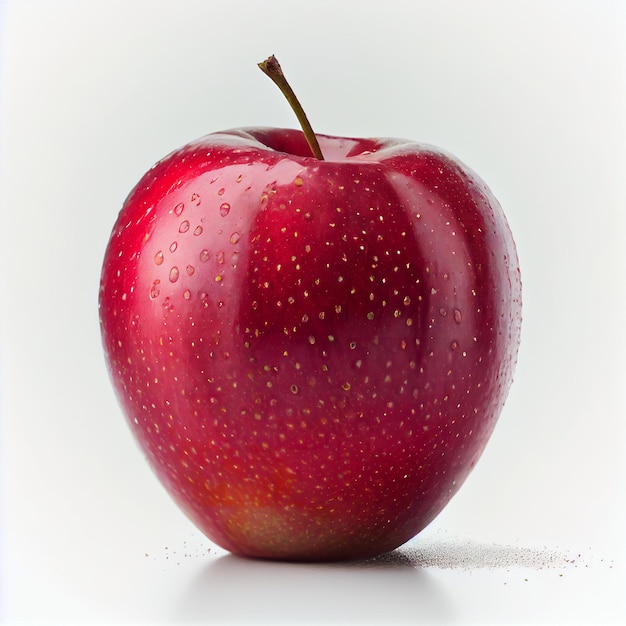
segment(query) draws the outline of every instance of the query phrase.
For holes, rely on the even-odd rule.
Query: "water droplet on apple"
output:
[[[156,227],[156,223],[153,221],[148,225],[148,229],[144,235],[143,242],[146,243],[149,241]],[[146,217],[152,209],[150,208],[146,214]],[[137,224],[139,224],[142,218],[140,218],[137,222]],[[506,256],[505,259],[506,261]]]
[[[209,260],[210,256],[210,254],[208,250],[207,249],[203,249],[200,253],[199,258],[201,262],[206,262]]]
[[[220,195],[220,196],[224,194],[225,190],[224,188],[220,188],[218,191],[218,195]]]
[[[291,388],[291,392],[295,395],[299,393],[299,389],[297,385],[293,384],[292,383],[290,390]]]
[[[229,203],[225,203],[227,202],[221,204],[220,209],[220,214],[222,217],[226,217],[229,213],[231,208]]]
[[[173,242],[172,242],[169,248],[169,249],[171,253],[175,252],[178,246],[177,242],[175,241]]]
[[[198,225],[194,230],[193,232],[194,236],[199,236],[203,231],[203,227],[200,225]]]
[[[456,341],[452,341],[450,345],[450,349],[453,351],[457,349],[458,347],[458,342]]]
[[[163,263],[164,259],[164,255],[162,251],[158,251],[154,256],[154,261],[156,265],[160,265]]]
[[[230,237],[230,242],[231,244],[235,244],[239,242],[240,238],[240,233],[236,232],[233,232]]]
[[[184,209],[184,203],[180,202],[182,203],[179,203],[174,207],[173,211],[175,215],[180,216],[182,213]]]
[[[455,309],[454,312],[454,319],[457,324],[460,324],[462,320],[462,315],[460,310],[459,309]]]
[[[184,220],[180,225],[179,227],[179,231],[180,233],[184,233],[188,231],[190,227],[190,224],[188,220]]]
[[[189,263],[186,267],[186,271],[189,276],[191,276],[194,274],[195,270],[194,266],[190,264]]]
[[[153,299],[157,298],[160,293],[160,279],[155,279],[151,287],[149,294],[151,299]]]
[[[217,255],[216,259],[218,264],[220,264],[220,265],[224,263],[224,252],[218,252]]]
[[[191,293],[189,289],[188,289],[183,292],[183,298],[187,300],[189,300],[191,297]]]
[[[178,280],[179,276],[179,270],[177,266],[173,266],[170,271],[169,276],[169,278],[170,282],[174,283]]]

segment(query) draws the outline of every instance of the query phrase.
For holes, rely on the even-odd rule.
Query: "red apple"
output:
[[[100,318],[105,352],[115,390],[133,431],[156,474],[180,507],[211,540],[234,553],[259,557],[306,560],[367,558],[395,548],[415,536],[442,510],[475,465],[496,423],[512,380],[520,334],[521,288],[515,245],[500,205],[478,176],[453,157],[430,146],[390,139],[355,139],[317,135],[324,160],[313,157],[304,134],[297,130],[250,128],[210,134],[170,154],[147,173],[124,202],[105,255],[100,288]]]

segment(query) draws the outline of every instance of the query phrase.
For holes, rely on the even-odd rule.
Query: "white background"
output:
[[[0,295],[2,402],[2,589],[0,614],[7,623],[67,624],[290,623],[602,624],[626,622],[625,349],[626,3],[619,1],[343,1],[53,1],[12,0],[2,6]],[[275,52],[319,132],[352,136],[396,136],[433,143],[451,151],[481,174],[502,203],[517,241],[524,286],[523,338],[515,384],[497,428],[478,467],[449,506],[424,533],[385,565],[303,566],[246,561],[227,556],[199,534],[169,500],[143,460],[118,409],[104,366],[97,316],[99,271],[105,245],[123,199],[145,170],[171,150],[207,132],[243,125],[296,125],[281,95],[255,65]]]

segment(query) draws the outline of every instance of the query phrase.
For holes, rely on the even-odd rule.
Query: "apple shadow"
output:
[[[231,555],[222,556],[210,562],[193,581],[176,608],[176,623],[265,624],[348,624],[357,622],[367,624],[444,624],[456,621],[455,600],[429,570],[454,570],[459,572],[476,570],[543,569],[562,568],[576,563],[568,555],[554,549],[541,549],[485,543],[461,539],[417,538],[394,551],[370,560],[339,563],[292,563],[249,559]]]
[[[440,586],[429,573],[416,566],[401,549],[371,560],[343,563],[291,563],[248,559],[232,555],[225,555],[208,564],[193,582],[177,607],[176,620],[181,623],[251,624],[346,624],[354,623],[375,624],[410,623],[440,624],[453,622],[450,604]]]

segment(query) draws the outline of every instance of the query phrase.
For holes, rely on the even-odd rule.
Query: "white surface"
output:
[[[31,1],[5,1],[2,16],[0,294],[2,401],[2,617],[6,623],[347,623],[622,623],[626,622],[625,383],[625,316],[626,5],[619,1],[347,2]],[[207,132],[240,125],[295,125],[277,89],[254,65],[273,52],[279,57],[319,133],[397,136],[434,143],[456,154],[487,180],[504,207],[518,243],[525,297],[523,339],[516,381],[496,432],[475,472],[443,514],[391,564],[373,566],[299,566],[244,561],[225,555],[200,536],[170,501],[139,454],[114,399],[101,354],[96,304],[101,259],[114,219],[128,191],[153,162],[181,144]]]

